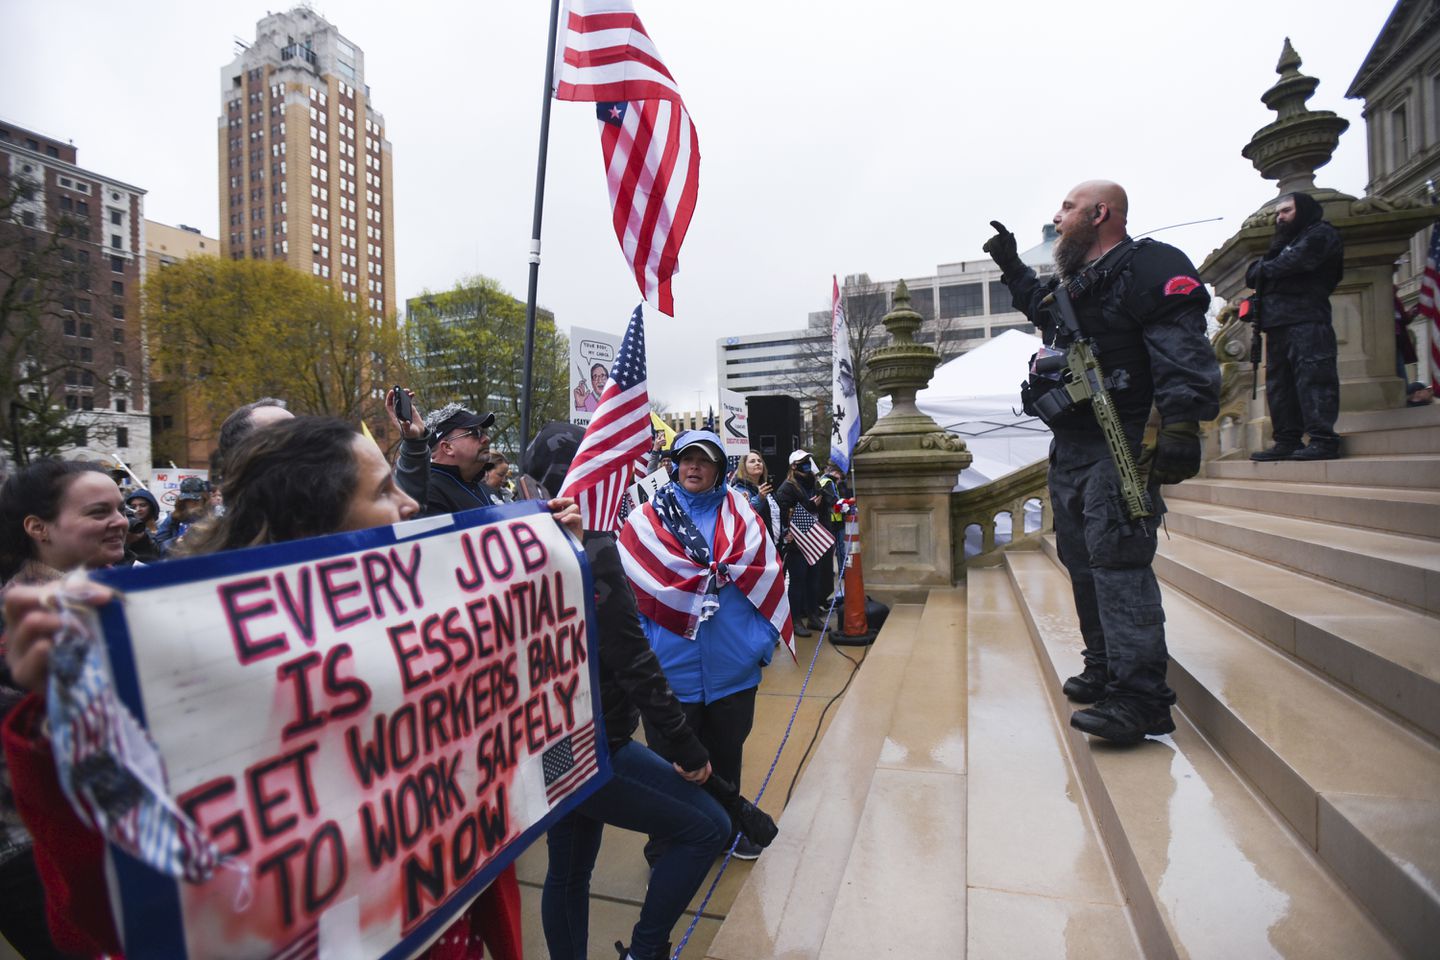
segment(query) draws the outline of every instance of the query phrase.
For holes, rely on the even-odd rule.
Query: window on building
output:
[[[128,428],[124,427],[116,427],[115,434],[116,446],[120,448],[128,448]],[[123,409],[123,401],[119,401],[120,405]],[[124,412],[122,408],[120,412]]]
[[[73,201],[69,196],[63,195],[58,196],[58,206],[61,211],[68,212],[73,210]]]
[[[82,298],[77,298],[74,303],[74,308],[76,312],[87,315],[90,315],[92,311],[92,304],[90,300]]]
[[[118,397],[114,399],[115,411],[119,413],[123,413],[127,412],[127,400],[123,397]]]
[[[77,199],[75,202],[75,210],[78,215],[83,216],[88,216],[88,202],[83,199]]]
[[[93,339],[93,323],[83,321],[79,323],[78,332],[79,337],[87,339]]]
[[[113,249],[123,249],[122,239],[119,234],[112,234],[110,240],[111,240],[110,244]]]
[[[110,211],[110,222],[114,225],[120,225],[122,222],[122,215],[121,211],[115,210]]]
[[[114,327],[112,330],[112,342],[119,344],[124,344],[124,330],[120,327]]]
[[[928,287],[910,288],[911,306],[926,320],[933,320],[935,315],[934,310],[934,295],[933,288]]]
[[[114,256],[110,256],[110,268],[113,273],[124,273],[125,263],[123,257]]]
[[[990,310],[992,314],[1010,312],[1014,309],[1013,301],[1008,288],[1002,281],[990,281],[989,286]]]
[[[979,315],[983,314],[983,292],[980,283],[943,286],[939,289],[940,302],[939,307],[939,316],[946,318],[961,317]]]
[[[79,409],[79,400],[77,396],[73,395],[67,395],[65,398],[65,405],[67,410],[73,411]]]
[[[1390,112],[1391,158],[1391,166],[1392,170],[1402,165],[1409,157],[1408,104],[1402,104]]]
[[[122,281],[116,280],[112,280],[112,294],[118,296],[124,296],[124,285]]]
[[[62,330],[64,335],[71,336],[76,335],[77,329],[77,323],[74,317],[66,317],[62,322]]]
[[[94,397],[90,394],[85,394],[80,397],[80,406],[82,410],[89,411],[94,410]]]
[[[125,318],[124,308],[123,304],[112,304],[111,310],[112,318],[118,320],[124,320]]]
[[[93,362],[93,350],[89,347],[81,347],[78,352],[79,360],[86,363]],[[82,381],[87,385],[93,385],[93,375],[89,371],[85,371],[82,377]]]

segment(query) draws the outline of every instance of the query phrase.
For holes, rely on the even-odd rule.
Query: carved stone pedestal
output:
[[[908,291],[902,280],[894,292],[894,309],[882,320],[894,339],[893,345],[875,352],[869,364],[880,392],[892,395],[893,408],[860,439],[854,461],[856,495],[860,510],[862,557],[867,591],[889,602],[923,601],[931,587],[950,587],[954,582],[949,499],[959,472],[973,460],[960,437],[947,433],[915,406],[915,394],[926,386],[941,358],[934,350],[912,340],[923,319],[910,306]]]

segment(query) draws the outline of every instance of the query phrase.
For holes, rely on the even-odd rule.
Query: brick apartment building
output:
[[[48,370],[3,399],[4,430],[12,432],[12,418],[29,418],[31,405],[66,410],[65,421],[74,432],[72,444],[62,454],[70,459],[123,460],[143,478],[148,477],[151,445],[146,359],[140,321],[140,296],[145,274],[143,205],[145,190],[78,166],[75,145],[0,121],[0,186],[11,201],[0,228],[0,270],[9,283],[24,260],[36,262],[45,279],[30,282],[21,297],[41,302],[36,329],[26,330],[20,310],[6,316],[1,337],[29,336],[31,347],[16,354],[16,366],[23,373]]]

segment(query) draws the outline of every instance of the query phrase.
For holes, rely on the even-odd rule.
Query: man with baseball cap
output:
[[[395,415],[393,395],[387,399],[387,406],[403,437],[401,449],[395,468],[397,486],[422,504],[424,515],[446,514],[501,502],[488,487],[480,481],[489,463],[490,443],[489,431],[496,421],[493,413],[477,413],[452,402],[421,419],[417,409],[408,422],[401,423]]]

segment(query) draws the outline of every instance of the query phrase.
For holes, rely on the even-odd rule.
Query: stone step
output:
[[[960,955],[966,936],[967,910],[955,908],[966,896],[966,739],[965,662],[966,590],[931,589],[918,624],[912,649],[878,757],[866,790],[863,809],[818,956],[819,960],[842,960],[889,955],[926,960],[949,960]]]
[[[1342,435],[1342,451],[1348,456],[1361,456],[1407,454],[1434,454],[1440,451],[1440,425],[1381,430],[1368,430]]]
[[[1246,459],[1211,461],[1205,466],[1205,475],[1215,479],[1266,480],[1306,483],[1333,483],[1351,485],[1440,489],[1440,453],[1424,454],[1398,454],[1382,456],[1348,456],[1336,460],[1312,462],[1293,462],[1287,461],[1259,463]]]
[[[1431,735],[1440,738],[1440,619],[1371,597],[1335,589],[1333,584],[1177,534],[1161,538],[1154,568],[1160,577],[1200,602],[1222,613],[1273,645]]]
[[[1434,538],[1440,538],[1440,489],[1384,488],[1318,483],[1299,483],[1270,480],[1263,481],[1221,480],[1198,477],[1164,489],[1166,501],[1191,500],[1244,509]]]
[[[1440,427],[1440,403],[1433,403],[1426,406],[1410,408],[1402,407],[1383,410],[1342,412],[1336,420],[1335,430],[1343,435],[1350,436],[1364,432],[1394,431]]]
[[[821,740],[779,821],[780,834],[755,864],[705,955],[721,960],[751,960],[758,957],[817,957],[827,932],[875,776],[892,722],[901,703],[907,669],[918,638],[923,604],[896,604]]]
[[[1173,532],[1212,543],[1266,561],[1294,569],[1433,614],[1440,613],[1440,546],[1432,539],[1263,513],[1182,499],[1169,500],[1166,524]]]
[[[970,571],[967,577],[968,714],[967,857],[967,957],[1053,957],[1089,955],[1066,944],[1104,945],[1093,954],[1120,959],[1144,956],[1132,930],[1124,900],[1066,751],[1064,735],[1059,727],[1007,573],[1000,568]]]
[[[1401,883],[1395,863],[1386,871],[1366,844],[1375,834],[1361,831],[1339,866],[1316,855],[1313,824],[1309,835],[1278,820],[1260,781],[1222,742],[1223,755],[1195,726],[1214,713],[1204,696],[1186,688],[1176,713],[1177,731],[1132,747],[1117,747],[1066,728],[1071,754],[1132,907],[1132,915],[1148,957],[1387,957],[1400,955],[1395,945],[1335,877],[1347,866],[1352,885],[1363,879],[1390,895]],[[1066,574],[1045,552],[1007,556],[1007,562],[1057,715],[1065,719],[1073,708],[1058,691],[1064,677],[1079,670],[1082,646]],[[1189,638],[1192,609],[1181,609],[1173,590],[1165,597],[1174,655]],[[1295,705],[1288,696],[1269,705],[1279,715]],[[1346,763],[1348,744],[1339,744],[1332,763]],[[1320,854],[1332,853],[1328,830]],[[1323,700],[1346,699],[1333,688]],[[1250,638],[1247,642],[1266,656],[1263,645]],[[1249,676],[1242,673],[1235,682],[1249,687]],[[1263,746],[1240,756],[1249,761]],[[1181,671],[1172,663],[1171,684]]]

